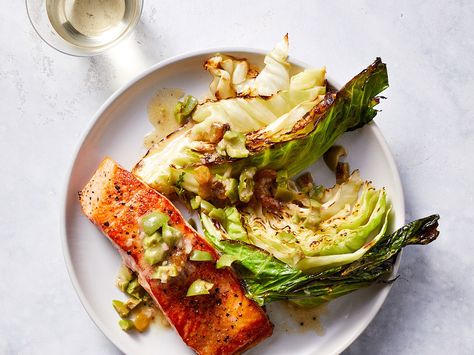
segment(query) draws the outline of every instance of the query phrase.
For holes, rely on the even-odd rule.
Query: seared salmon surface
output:
[[[232,354],[241,353],[272,334],[273,327],[262,308],[246,297],[245,293],[238,280],[230,268],[216,269],[215,262],[190,261],[185,250],[175,247],[170,252],[169,261],[180,266],[181,271],[178,276],[170,278],[164,283],[151,277],[154,270],[144,259],[140,223],[141,217],[153,211],[158,211],[169,215],[169,225],[180,230],[183,234],[183,244],[189,249],[207,251],[217,260],[218,256],[216,252],[185,220],[177,208],[165,197],[139,180],[111,159],[106,157],[91,179],[79,194],[79,199],[85,214],[112,242],[120,252],[125,264],[139,275],[139,281],[159,306],[171,324],[180,335],[186,344],[199,354]],[[200,278],[213,284],[210,294],[186,297],[187,291],[192,282]]]

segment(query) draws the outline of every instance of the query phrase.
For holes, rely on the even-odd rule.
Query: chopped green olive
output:
[[[128,299],[124,304],[130,311],[134,309],[142,303],[142,301],[143,300],[132,297]]]
[[[144,258],[147,263],[151,265],[154,265],[162,261],[165,257],[169,249],[168,245],[162,242],[157,245],[156,246],[145,249],[144,254]]]
[[[193,250],[191,254],[189,259],[193,261],[214,261],[214,259],[212,255],[209,252],[205,251],[197,250]]]
[[[192,283],[188,289],[186,296],[188,297],[191,296],[202,295],[209,294],[209,290],[214,286],[214,284],[200,279],[197,279]]]
[[[214,209],[215,209],[215,206],[208,202],[204,200],[201,200],[201,208],[204,212],[208,214],[209,213]]]
[[[288,202],[293,200],[296,196],[296,191],[293,190],[289,188],[289,181],[288,172],[285,170],[280,170],[282,171],[278,171],[276,179],[277,187],[274,197],[279,200],[283,202]]]
[[[182,101],[178,101],[174,109],[174,116],[176,120],[180,125],[184,123],[185,122],[185,118],[182,112],[184,107],[184,103]]]
[[[247,231],[243,226],[241,220],[241,216],[239,212],[235,206],[233,207],[229,207],[225,208],[225,216],[226,216],[224,224],[228,234],[231,239],[235,240],[246,241],[247,239]]]
[[[157,232],[156,232],[151,235],[148,235],[144,237],[142,241],[144,248],[149,248],[157,245],[158,243],[162,238],[161,234]]]
[[[112,303],[113,306],[116,311],[119,315],[119,316],[123,318],[128,316],[130,312],[130,309],[122,302],[118,300],[113,300]]]
[[[182,101],[178,101],[174,109],[174,114],[176,121],[180,124],[184,124],[188,118],[194,110],[198,104],[198,100],[194,97],[190,95],[186,95],[183,99]]]
[[[201,204],[201,200],[202,200],[200,196],[194,196],[190,201],[191,208],[195,210],[199,208]]]
[[[124,265],[122,265],[116,280],[116,284],[119,289],[123,292],[125,292],[129,283],[133,278],[133,275],[131,271]]]
[[[238,200],[238,183],[236,179],[232,178],[228,178],[225,187],[225,196],[228,197],[231,202],[234,203]]]
[[[134,324],[133,321],[126,319],[120,319],[118,323],[122,330],[127,331],[134,328]]]
[[[182,236],[183,235],[181,231],[166,224],[163,228],[162,234],[164,242],[171,248],[171,247],[175,246],[177,242]]]
[[[218,260],[216,264],[216,268],[219,269],[225,267],[230,267],[232,263],[238,259],[238,258],[232,255],[227,254],[223,254]]]
[[[198,100],[194,97],[190,95],[186,95],[184,99],[184,106],[182,110],[182,113],[185,117],[189,116],[196,107],[198,104]]]
[[[236,179],[222,176],[223,175],[216,175],[213,180],[213,184],[217,184],[218,187],[215,196],[219,199],[224,200],[229,199],[231,203],[237,202],[238,198],[238,183]]]
[[[286,187],[282,186],[277,186],[277,188],[274,197],[278,200],[283,202],[287,202],[291,201],[295,199],[295,192],[291,190]]]
[[[160,212],[156,211],[149,213],[142,217],[141,221],[141,225],[144,231],[147,235],[151,235],[156,232],[156,231],[168,223],[169,217],[166,215]]]
[[[126,291],[127,294],[131,296],[136,298],[141,299],[143,293],[143,289],[140,284],[139,285],[138,279],[133,279],[128,285]]]
[[[248,156],[249,152],[246,147],[246,138],[242,133],[233,131],[227,131],[224,135],[222,140],[217,144],[216,149],[219,155],[225,156],[226,155],[232,158],[245,158]]]
[[[256,167],[250,167],[244,169],[240,175],[239,178],[238,190],[239,200],[247,204],[253,196],[254,182],[253,178],[256,173],[257,169]]]
[[[170,265],[166,265],[158,266],[152,276],[153,279],[159,279],[163,282],[166,282],[168,278],[172,277],[176,277],[178,274],[178,270],[176,266],[172,264]]]
[[[225,210],[221,208],[214,208],[209,212],[209,216],[212,218],[217,220],[222,223],[225,223],[227,216],[226,218]]]

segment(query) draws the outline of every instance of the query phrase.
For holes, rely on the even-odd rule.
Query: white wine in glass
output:
[[[141,13],[142,4],[142,0],[46,0],[46,9],[47,15],[52,26],[59,36],[73,46],[76,46],[84,51],[99,52],[114,44],[128,34],[138,21]]]

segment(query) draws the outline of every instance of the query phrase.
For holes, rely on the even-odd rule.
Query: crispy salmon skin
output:
[[[214,262],[196,262],[188,260],[188,255],[186,251],[177,247],[171,250],[170,261],[181,267],[179,276],[171,278],[165,283],[151,278],[154,268],[145,262],[141,242],[140,218],[150,212],[157,211],[167,214],[170,218],[169,224],[183,233],[183,244],[189,249],[207,251],[217,258],[215,250],[186,222],[181,214],[167,198],[143,183],[111,159],[105,158],[92,178],[78,195],[85,214],[112,242],[120,252],[126,265],[139,274],[139,281],[159,306],[171,324],[178,332],[186,344],[199,354],[232,354],[241,353],[272,334],[273,327],[265,313],[257,304],[247,298],[237,278],[230,268],[216,269]],[[209,295],[185,297],[191,283],[198,279],[206,280],[214,285]]]

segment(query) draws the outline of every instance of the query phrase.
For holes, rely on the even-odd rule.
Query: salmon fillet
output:
[[[142,182],[111,159],[106,157],[91,179],[79,194],[79,199],[85,214],[112,242],[121,254],[125,264],[139,275],[139,281],[158,305],[187,345],[199,354],[233,354],[240,353],[273,334],[273,327],[262,308],[246,297],[245,293],[238,280],[230,268],[216,269],[214,262],[196,262],[188,260],[188,256],[184,249],[175,248],[170,251],[170,261],[182,269],[179,275],[170,279],[165,283],[151,278],[154,269],[144,259],[139,222],[142,216],[156,210],[170,216],[169,224],[183,232],[183,243],[189,249],[206,251],[218,258],[216,251],[186,222],[181,214],[168,199]],[[197,279],[201,279],[215,284],[208,295],[185,297],[189,286]]]

